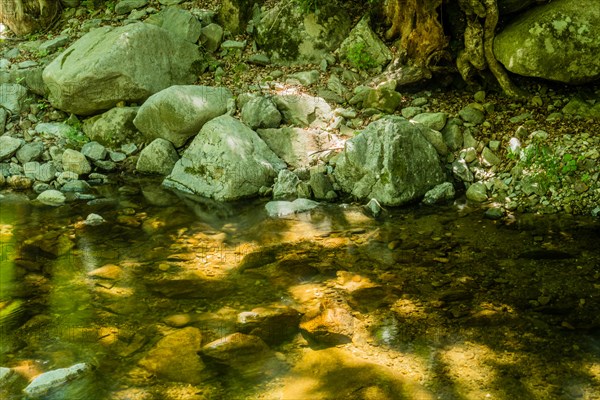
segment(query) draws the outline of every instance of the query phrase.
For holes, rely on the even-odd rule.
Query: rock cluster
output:
[[[65,31],[60,36],[36,45],[50,56],[27,64],[11,62],[30,47],[18,46],[3,53],[0,90],[0,185],[13,190],[34,190],[39,204],[57,206],[73,200],[93,200],[98,196],[95,186],[109,182],[111,173],[119,171],[164,176],[163,186],[222,201],[265,195],[276,201],[266,208],[274,216],[309,210],[315,206],[308,200],[329,201],[348,199],[385,207],[422,201],[429,205],[449,201],[463,191],[471,202],[497,201],[510,210],[599,214],[597,137],[587,130],[561,138],[538,127],[534,116],[512,103],[500,111],[484,92],[475,93],[474,102],[457,106],[424,92],[412,97],[396,90],[398,83],[393,80],[374,86],[361,86],[367,77],[362,68],[382,68],[391,58],[385,51],[368,52],[383,45],[364,17],[353,29],[343,16],[327,20],[328,7],[304,17],[293,40],[317,44],[316,32],[338,32],[316,48],[299,46],[297,55],[283,52],[285,41],[275,42],[271,30],[286,30],[284,22],[272,23],[273,10],[264,10],[248,21],[237,20],[239,26],[229,27],[217,12],[186,7],[168,6],[159,11],[144,1],[125,0],[116,5],[112,22],[124,22],[119,26],[102,26],[103,20],[87,20],[73,38]],[[530,99],[531,108],[546,106],[547,125],[563,120],[600,118],[594,98],[561,98],[545,92]],[[557,23],[539,22],[540,38],[545,28],[570,32],[585,23],[561,0],[529,12],[546,16]],[[250,64],[266,79],[262,84],[227,85],[225,67],[234,60],[237,64],[231,71],[246,71]],[[499,60],[518,65],[514,54],[502,42],[522,43],[510,33],[521,24],[518,19],[496,38]],[[321,60],[320,68],[286,73],[271,63],[302,62]],[[248,41],[234,41],[229,32],[238,31],[243,24],[261,50],[248,55]],[[568,67],[570,78],[553,78],[550,73],[538,76],[572,82],[594,79],[595,70],[590,63],[585,76]],[[298,10],[291,7],[278,13],[295,22]],[[49,104],[32,100],[30,93],[48,93]],[[199,74],[213,81],[212,85],[192,85]],[[496,127],[508,124],[514,129],[501,135],[491,133]],[[355,70],[333,65],[337,58]],[[569,55],[572,60],[582,60],[578,54]]]

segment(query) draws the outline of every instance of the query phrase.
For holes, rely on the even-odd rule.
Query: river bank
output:
[[[370,198],[357,198],[351,189],[341,187],[335,176],[336,165],[347,141],[359,136],[370,124],[389,114],[399,115],[426,128],[426,137],[436,151],[447,182],[451,183],[453,192],[466,193],[469,200],[494,209],[493,215],[505,217],[514,212],[558,213],[599,216],[600,210],[598,116],[594,112],[600,89],[596,86],[576,87],[522,79],[516,81],[532,95],[524,101],[514,101],[491,89],[457,87],[456,81],[446,82],[440,88],[435,80],[425,86],[395,93],[391,98],[384,100],[390,83],[377,87],[363,86],[372,77],[364,71],[334,64],[281,67],[269,62],[256,63],[257,53],[250,44],[251,35],[239,34],[221,42],[220,52],[215,53],[208,68],[198,76],[197,84],[229,90],[227,113],[251,126],[263,116],[265,103],[281,122],[274,123],[278,134],[288,134],[287,128],[300,129],[302,149],[290,152],[279,144],[266,141],[296,176],[285,198],[305,197],[321,201],[357,201],[365,205]],[[112,8],[101,9],[89,14],[83,8],[67,10],[62,27],[11,46],[12,41],[5,41],[2,63],[5,83],[2,87],[4,106],[14,111],[0,115],[4,124],[0,157],[0,188],[11,191],[25,191],[32,200],[44,193],[39,200],[43,204],[58,205],[73,201],[94,201],[102,198],[100,186],[121,176],[153,172],[168,175],[165,165],[173,165],[185,152],[191,141],[177,143],[177,149],[166,146],[168,156],[156,158],[157,150],[148,149],[145,159],[156,159],[161,168],[139,162],[140,155],[153,140],[132,124],[140,104],[124,104],[99,117],[86,118],[55,109],[45,98],[33,93],[44,94],[37,76],[60,52],[93,27],[130,24],[161,13],[161,5],[149,4],[138,15],[117,13]],[[328,111],[317,120],[319,126],[302,126],[305,111],[292,109],[289,105],[307,100],[312,104],[321,104]],[[271,176],[270,183],[260,187],[257,194],[277,198],[277,187]],[[185,2],[181,7],[210,21],[211,10],[191,7]],[[249,99],[262,99],[243,115]],[[304,157],[303,164],[289,166],[293,157]],[[433,199],[443,201],[452,193]],[[421,202],[422,194],[409,202]],[[118,131],[118,137],[106,139]]]

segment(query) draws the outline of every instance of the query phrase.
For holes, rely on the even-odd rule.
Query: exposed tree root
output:
[[[501,87],[506,94],[512,97],[523,97],[527,94],[513,84],[503,66],[498,62],[493,53],[493,43],[497,22],[498,24],[499,13],[496,0],[484,0],[486,7],[486,16],[484,28],[484,34],[483,47],[486,61],[491,72],[493,73]]]
[[[467,17],[467,26],[464,33],[464,48],[457,57],[457,68],[465,81],[471,81],[476,72],[483,72],[486,68],[490,70],[506,95],[517,98],[524,97],[526,93],[514,85],[503,66],[498,62],[493,53],[493,44],[499,13],[496,0],[459,0],[459,5]],[[484,19],[483,27],[480,19]]]

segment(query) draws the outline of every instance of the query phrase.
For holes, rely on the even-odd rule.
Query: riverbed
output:
[[[162,191],[158,182],[145,180],[100,188],[100,200],[73,202],[58,208],[33,205],[24,195],[5,193],[0,200],[0,367],[11,368],[12,377],[0,383],[0,398],[19,399],[30,380],[42,373],[83,363],[91,367],[86,374],[49,390],[42,399],[452,399],[513,398],[600,399],[600,224],[597,218],[562,215],[509,214],[499,219],[485,218],[485,207],[472,205],[460,198],[445,206],[387,209],[376,219],[359,204],[324,204],[309,212],[278,218],[268,217],[263,199],[224,205]],[[86,224],[86,217],[94,212],[106,221],[100,225]]]

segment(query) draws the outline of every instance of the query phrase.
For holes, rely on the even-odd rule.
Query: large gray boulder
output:
[[[383,205],[396,206],[408,203],[419,199],[428,191],[445,180],[445,176],[435,149],[420,132],[419,128],[403,118],[395,116],[386,116],[368,126],[362,133],[346,142],[344,151],[340,154],[334,174],[337,181],[343,190],[361,199],[373,198]]]
[[[48,88],[51,105],[64,111],[82,115],[88,115],[112,108],[119,102],[140,102],[163,89],[176,84],[189,84],[195,82],[197,69],[201,63],[201,56],[197,46],[180,38],[157,26],[143,23],[135,23],[115,28],[111,27],[102,27],[91,31],[73,44],[44,69],[43,78]]]
[[[177,147],[183,146],[190,137],[196,135],[205,123],[214,118],[227,113],[227,103],[233,96],[229,89],[220,87],[197,86],[189,85],[176,85],[168,88],[150,97],[140,108],[134,121],[135,126],[149,139],[162,138],[170,141]]]
[[[340,11],[338,7],[328,2],[319,3],[318,13],[306,13],[299,7],[292,2],[282,1],[262,14],[256,23],[256,40],[261,49],[269,54],[271,61],[276,63],[285,64],[290,62],[303,64],[320,62],[330,53],[336,49],[347,36],[351,29],[351,22],[349,16],[345,13]]]
[[[285,163],[277,157],[259,137],[256,133],[238,120],[228,115],[224,115],[207,122],[176,164],[172,172],[163,182],[163,186],[221,201],[236,200],[242,198],[256,196],[262,186],[271,186],[279,170],[285,168]]]
[[[583,0],[579,1],[563,0],[555,0],[547,4],[531,9],[511,22],[496,37],[494,43],[494,53],[497,58],[509,71],[521,75],[574,84],[590,82],[600,78],[600,12],[600,8],[597,0]]]

